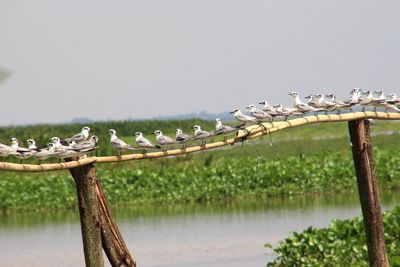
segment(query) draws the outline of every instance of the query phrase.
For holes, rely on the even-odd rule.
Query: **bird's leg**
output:
[[[363,107],[362,110],[362,112],[365,112],[365,107]]]

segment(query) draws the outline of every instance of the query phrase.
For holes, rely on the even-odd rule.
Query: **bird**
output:
[[[314,97],[316,100],[318,104],[321,108],[325,109],[326,115],[328,111],[329,112],[336,110],[336,104],[333,102],[325,99],[324,94],[316,94],[318,95],[314,95]]]
[[[59,137],[53,137],[51,138],[53,145],[54,143],[53,149],[55,153],[54,156],[60,159],[64,159],[77,157],[81,155],[78,149],[68,146],[62,145]]]
[[[315,108],[301,101],[299,96],[297,92],[295,91],[293,91],[289,93],[294,99],[294,108],[296,108],[298,112],[304,113],[311,112],[309,111],[317,112],[321,110],[316,108]]]
[[[398,97],[397,99],[397,94],[395,93],[390,93],[388,96],[388,98],[386,100],[387,103],[392,104],[396,106],[399,106],[400,104],[400,100]]]
[[[143,135],[142,132],[137,132],[135,133],[136,139],[136,143],[139,147],[144,148],[156,149],[160,149],[162,148],[158,145],[153,144],[150,140],[146,139]]]
[[[168,148],[166,146],[176,144],[177,142],[177,141],[168,136],[164,135],[163,134],[161,130],[157,130],[153,133],[156,135],[156,139],[159,145],[160,144],[161,146],[165,146],[164,148],[164,149]]]
[[[213,133],[212,132],[204,131],[200,128],[202,127],[198,125],[195,125],[193,126],[194,130],[194,134],[192,138],[194,140],[202,140],[202,142],[201,146],[204,146],[206,143],[205,139],[212,137],[213,135]]]
[[[15,152],[11,153],[14,156],[20,159],[20,163],[23,160],[28,158],[32,156],[36,153],[36,151],[25,148],[19,146],[19,142],[17,138],[15,138],[15,137],[11,139],[11,148],[15,150]]]
[[[178,143],[182,143],[184,144],[183,148],[187,147],[186,146],[186,143],[192,140],[192,137],[190,135],[184,134],[182,130],[178,128],[177,130],[176,128],[176,135],[175,139]]]
[[[39,151],[39,149],[36,145],[36,144],[35,140],[31,139],[30,139],[26,140],[26,141],[28,145],[28,149],[36,151]]]
[[[257,108],[254,104],[251,104],[245,108],[248,109],[249,109],[251,116],[257,119],[258,122],[261,122],[266,120],[267,118],[270,122],[270,119],[273,117],[266,112],[262,110],[257,109]]]
[[[274,106],[271,105],[266,101],[265,100],[258,103],[261,105],[263,105],[263,106],[262,110],[270,115],[270,116],[275,117],[279,115],[279,114],[276,110]]]
[[[289,116],[293,115],[295,116],[302,115],[303,113],[298,111],[297,108],[292,108],[284,107],[280,104],[278,104],[273,106],[275,109],[278,115],[275,116],[278,117],[283,117],[286,121]]]
[[[236,120],[241,121],[239,122],[250,123],[256,123],[259,121],[254,117],[243,114],[239,109],[234,109],[234,110],[229,113],[232,114],[233,114]]]
[[[386,99],[383,91],[381,90],[376,90],[374,93],[378,95],[378,97],[374,97],[371,99],[371,103],[374,107],[374,111],[376,111],[377,107],[385,107],[386,101]]]
[[[216,135],[224,135],[224,140],[226,140],[227,136],[227,134],[234,132],[235,132],[239,129],[238,128],[226,125],[223,125],[221,120],[218,118],[215,119],[216,125],[216,129],[214,133]],[[239,127],[240,129],[240,126]]]
[[[16,152],[15,149],[14,149],[10,146],[0,143],[0,156],[3,157],[7,157],[12,154]]]
[[[324,95],[332,100],[329,101],[335,104],[335,109],[337,112],[337,114],[340,114],[340,111],[344,109],[347,109],[352,105],[348,104],[347,104],[343,101],[337,100],[335,94],[326,94],[328,95]]]
[[[109,129],[108,131],[111,137],[110,138],[110,142],[113,147],[113,148],[117,150],[117,155],[119,156],[121,153],[121,151],[134,150],[138,150],[117,137],[117,133],[115,129]]]
[[[362,106],[362,111],[364,112],[366,107],[371,104],[374,97],[373,96],[372,92],[369,90],[366,91],[361,93],[362,94],[367,96],[365,97],[360,97],[358,100],[358,104]]]
[[[349,110],[352,111],[352,106],[353,106],[359,103],[359,99],[361,96],[361,89],[359,88],[353,88],[350,93],[351,93],[351,97],[349,99],[342,101],[347,105],[348,105]]]
[[[79,143],[87,140],[89,137],[91,130],[89,127],[85,126],[86,127],[83,127],[80,133],[76,134],[73,136],[69,138],[64,139],[65,142],[68,143],[71,141],[76,141],[74,142]]]
[[[80,143],[77,143],[73,140],[72,139],[69,143],[69,147],[79,150],[79,151],[81,154],[85,154],[93,151],[99,147],[97,145],[98,141],[98,137],[95,135],[93,135],[87,140]]]
[[[47,148],[41,149],[33,155],[41,162],[43,160],[48,159],[50,157],[55,156],[58,152],[55,151],[54,147],[54,143],[49,143],[47,146]]]

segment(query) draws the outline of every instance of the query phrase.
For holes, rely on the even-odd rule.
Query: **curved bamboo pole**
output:
[[[173,149],[165,151],[136,154],[132,154],[117,156],[92,157],[63,163],[43,164],[20,164],[0,162],[0,171],[29,172],[42,172],[69,169],[94,163],[109,163],[134,160],[139,160],[151,158],[157,158],[180,155],[218,148],[223,146],[232,145],[238,142],[249,139],[257,138],[267,134],[275,132],[286,128],[290,128],[305,125],[324,122],[339,122],[363,119],[396,120],[400,120],[400,113],[372,112],[369,111],[365,112],[357,112],[342,114],[334,114],[309,116],[283,121],[268,123],[263,123],[250,126],[238,131],[235,138],[228,139],[224,141],[220,141],[200,146],[201,145],[179,149]]]

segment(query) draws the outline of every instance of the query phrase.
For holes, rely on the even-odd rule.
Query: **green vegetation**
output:
[[[363,221],[361,217],[356,219],[346,220],[334,220],[328,228],[316,229],[311,227],[300,233],[292,233],[291,236],[281,241],[273,251],[279,256],[274,262],[266,264],[269,266],[364,266],[368,266],[368,262],[367,249]],[[385,230],[385,240],[390,266],[400,266],[400,254],[399,250],[400,244],[400,206],[398,206],[391,211],[384,214],[383,219]]]
[[[356,190],[356,186],[347,130],[346,123],[316,124],[285,130],[272,135],[273,146],[268,145],[268,137],[256,140],[249,144],[245,142],[244,146],[238,145],[215,150],[171,158],[167,158],[97,165],[98,173],[110,202],[114,205],[122,205],[132,203],[204,202],[249,197],[261,198],[276,195],[288,195],[308,193],[335,192],[347,192]],[[75,186],[68,171],[44,173],[20,173],[2,172],[0,178],[0,211],[72,208],[76,206]],[[400,142],[396,129],[400,129],[400,124],[389,122],[379,122],[374,127],[373,133],[381,134],[373,138],[377,163],[377,172],[381,189],[395,189],[400,187],[400,170],[397,164],[400,158],[396,148]],[[102,147],[98,154],[114,154],[108,143],[107,129],[113,127],[123,134],[139,130],[151,132],[160,123],[160,128],[172,132],[178,126],[188,130],[195,122],[206,126],[206,130],[213,127],[212,122],[192,121],[160,122],[99,123],[90,126],[104,135],[101,140]],[[64,131],[72,134],[80,129],[81,125],[67,126],[63,125],[57,126],[47,126],[20,127],[11,129],[1,128],[0,136],[17,136],[22,139],[30,137],[33,132],[49,138]]]

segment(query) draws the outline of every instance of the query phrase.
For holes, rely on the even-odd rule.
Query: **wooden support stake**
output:
[[[389,266],[386,251],[384,239],[384,229],[382,220],[380,202],[376,175],[375,174],[375,165],[374,161],[368,120],[357,120],[348,122],[349,131],[352,147],[353,158],[354,162],[361,205],[363,216],[367,242],[368,250],[368,254],[370,266]]]
[[[104,266],[104,262],[102,250],[99,211],[96,189],[96,170],[93,164],[82,166],[76,168],[70,169],[71,174],[76,184],[77,193],[80,217],[82,237],[86,267],[99,267]]]
[[[103,248],[112,266],[131,267],[136,267],[136,263],[130,253],[124,241],[112,214],[107,200],[105,196],[99,180],[96,180],[96,190],[99,206],[99,210],[101,221],[101,233]]]

